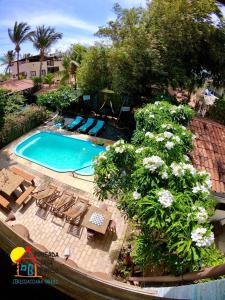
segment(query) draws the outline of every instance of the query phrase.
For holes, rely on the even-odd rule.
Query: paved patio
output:
[[[112,198],[105,201],[108,207],[108,211],[112,212],[112,219],[116,221],[117,234],[108,233],[92,242],[87,241],[87,233],[86,228],[81,227],[78,231],[76,227],[71,227],[69,223],[65,223],[62,219],[54,217],[49,213],[45,216],[43,216],[33,200],[29,201],[24,208],[19,207],[19,209],[12,204],[13,210],[17,219],[10,224],[22,224],[28,228],[32,241],[36,243],[44,245],[49,251],[58,252],[59,256],[63,257],[64,251],[68,247],[70,251],[70,258],[80,267],[91,272],[101,272],[110,274],[112,272],[122,245],[126,230],[126,224],[118,209],[116,207],[116,203]],[[36,176],[35,182],[38,189],[43,187],[51,183],[57,185],[60,189],[70,191],[88,199],[89,203],[99,207],[102,202],[97,199],[93,194],[94,189],[93,176],[85,176],[85,180],[80,178],[74,178],[72,173],[58,173],[16,156],[13,152],[15,145],[21,140],[35,132],[33,131],[10,144],[0,151],[0,168],[7,167],[11,165],[16,165],[33,174]],[[0,219],[5,221],[7,213],[0,209]],[[82,138],[91,139],[91,137],[82,135]],[[44,127],[45,131],[48,128]],[[105,142],[110,144],[110,141]]]

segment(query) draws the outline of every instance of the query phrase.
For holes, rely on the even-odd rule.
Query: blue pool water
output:
[[[93,175],[93,169],[92,164],[95,157],[101,152],[106,151],[104,147],[94,144],[89,141],[87,141],[59,134],[46,131],[42,131],[29,137],[17,145],[15,149],[15,153],[19,156],[27,159],[41,165],[46,167],[55,171],[61,172],[76,171],[77,174],[84,175]]]

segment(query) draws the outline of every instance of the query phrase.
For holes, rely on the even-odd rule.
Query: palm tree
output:
[[[63,58],[63,63],[62,61],[63,69],[60,73],[61,77],[61,83],[65,84],[64,83],[66,82],[71,83],[71,79],[74,78],[74,83],[76,86],[76,75],[77,69],[79,66],[79,65],[76,61],[72,60],[70,56],[69,55],[65,55]]]
[[[19,80],[19,61],[20,45],[27,40],[28,40],[31,34],[30,30],[30,26],[27,25],[27,23],[19,23],[16,21],[14,25],[13,29],[8,29],[8,34],[11,40],[15,45],[15,50],[17,54],[17,76]]]
[[[8,73],[10,72],[10,67],[15,58],[15,52],[12,50],[6,52],[0,60],[2,61],[2,64],[0,65],[6,65],[5,72],[5,73],[9,72]]]
[[[62,33],[57,33],[53,27],[45,27],[43,24],[42,26],[38,26],[36,29],[36,31],[34,31],[30,37],[30,39],[33,43],[34,47],[39,51],[40,51],[40,77],[42,76],[41,71],[42,71],[42,67],[45,55],[45,52],[55,43],[60,39],[62,38]]]

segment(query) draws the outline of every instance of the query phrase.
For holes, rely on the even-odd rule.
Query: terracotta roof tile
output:
[[[197,136],[193,144],[194,148],[190,155],[190,156],[195,167],[201,170],[206,170],[211,174],[212,184],[212,189],[214,192],[223,193],[225,192],[225,126],[204,118],[194,118],[190,124],[189,129]]]
[[[21,91],[32,88],[34,85],[33,81],[31,80],[25,79],[23,80],[8,80],[1,83],[0,84],[0,88],[10,90],[8,91],[16,92]]]

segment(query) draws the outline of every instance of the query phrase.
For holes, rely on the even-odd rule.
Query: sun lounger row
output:
[[[43,209],[49,210],[54,216],[58,217],[63,218],[68,222],[72,223],[78,226],[81,218],[87,210],[89,205],[89,201],[80,197],[74,195],[74,194],[65,191],[61,192],[56,187],[52,185],[47,186],[49,187],[32,194],[36,201],[37,206]]]
[[[77,116],[73,121],[66,126],[66,129],[70,130],[74,130],[75,129],[79,132],[83,133],[87,133],[91,135],[95,135],[95,136],[103,129],[105,125],[105,121],[101,120],[97,120],[94,118],[88,118],[86,121],[83,117]]]

